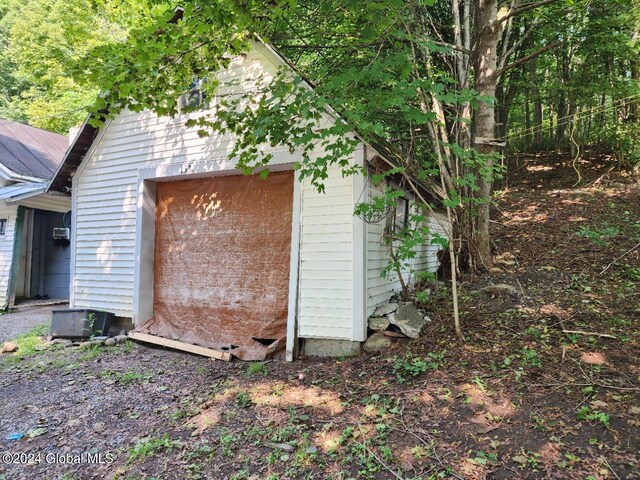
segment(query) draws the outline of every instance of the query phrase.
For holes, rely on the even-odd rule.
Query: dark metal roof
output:
[[[17,174],[48,180],[52,177],[64,157],[68,144],[68,137],[24,124],[7,120],[0,119],[0,163],[11,171]]]

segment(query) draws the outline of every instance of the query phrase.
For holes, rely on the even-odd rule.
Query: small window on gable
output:
[[[9,219],[5,218],[0,218],[0,236],[5,236],[6,234],[7,220]]]
[[[402,230],[406,227],[408,222],[409,208],[409,202],[407,198],[399,197],[396,202],[395,211],[394,226],[396,230]]]
[[[409,200],[403,197],[398,197],[395,204],[391,209],[391,211],[387,218],[384,230],[384,235],[388,240],[391,239],[396,238],[396,234],[406,228],[409,220]]]
[[[191,84],[188,91],[182,95],[179,100],[179,104],[180,110],[186,110],[191,111],[204,108],[207,106],[206,95],[203,90],[203,80],[199,79],[195,79]]]

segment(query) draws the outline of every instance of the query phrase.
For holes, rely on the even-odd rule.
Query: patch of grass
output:
[[[245,376],[249,378],[256,376],[260,376],[264,377],[264,376],[268,375],[269,371],[267,367],[264,363],[260,363],[256,362],[257,363],[250,363],[247,368],[245,372]]]
[[[203,441],[192,444],[189,449],[185,456],[185,460],[189,461],[201,459],[211,459],[216,451],[215,447],[211,445],[208,441],[204,440]]]
[[[199,414],[201,410],[195,405],[191,399],[186,399],[181,402],[183,408],[178,408],[169,415],[169,418],[174,422],[191,418]]]
[[[34,327],[30,331],[15,338],[12,342],[18,346],[18,349],[15,353],[4,355],[8,361],[17,361],[43,352],[36,349],[37,346],[43,345],[43,339],[48,333],[50,328],[49,324],[43,324]]]
[[[139,440],[133,448],[128,451],[127,465],[130,465],[136,462],[145,460],[163,451],[169,451],[181,445],[179,441],[170,439],[166,432],[162,437],[158,438],[146,437]]]
[[[524,366],[528,366],[541,368],[542,364],[539,355],[536,350],[528,348],[523,348],[521,351],[521,364]]]
[[[67,375],[78,366],[74,364],[70,364],[68,358],[59,357],[57,358],[53,358],[52,360],[39,362],[33,368],[39,373],[43,373],[50,370],[57,369],[63,369],[66,371],[62,375]]]
[[[238,391],[235,397],[237,403],[239,407],[246,408],[250,406],[251,406],[252,402],[250,395],[246,392],[244,391]]]
[[[126,339],[119,345],[121,353],[129,353],[134,350],[133,349],[135,345],[135,344],[132,340],[128,339]]]
[[[110,370],[103,370],[100,374],[103,378],[111,379],[118,383],[126,385],[150,380],[153,376],[149,373],[143,373],[134,371],[130,371],[122,372]]]
[[[87,346],[83,348],[83,354],[80,358],[81,361],[89,361],[94,360],[105,352],[107,350],[100,345],[93,344]]]
[[[228,457],[232,457],[234,454],[232,447],[238,442],[239,438],[230,433],[225,429],[222,433],[219,440],[220,444],[222,448],[222,454]]]

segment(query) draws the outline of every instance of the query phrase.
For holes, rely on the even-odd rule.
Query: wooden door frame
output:
[[[36,210],[18,205],[14,238],[13,250],[8,303],[8,307],[15,306],[17,283],[18,285],[18,277],[24,275],[24,282],[25,298],[29,298],[31,285],[31,275],[35,211]],[[20,272],[20,264],[23,251],[25,252],[25,257],[24,272]]]

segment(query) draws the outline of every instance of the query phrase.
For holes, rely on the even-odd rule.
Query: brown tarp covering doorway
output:
[[[156,196],[156,226],[154,276],[154,317],[139,328],[140,332],[156,335],[219,350],[226,350],[243,360],[261,360],[284,348],[286,335],[294,172],[271,173],[265,181],[257,176],[228,176],[157,183]]]

